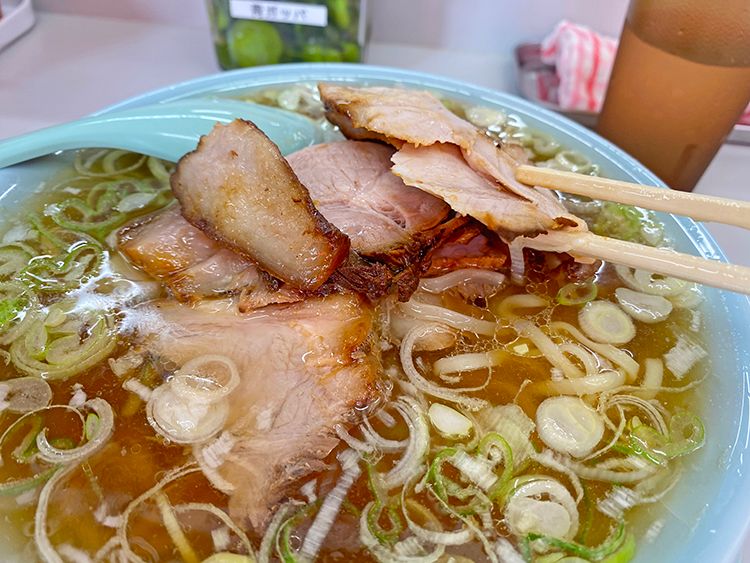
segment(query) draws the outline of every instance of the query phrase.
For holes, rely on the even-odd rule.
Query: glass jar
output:
[[[269,0],[207,0],[217,58],[222,68],[226,69],[291,62],[360,62],[364,43],[366,12],[365,0],[298,0],[293,2]]]

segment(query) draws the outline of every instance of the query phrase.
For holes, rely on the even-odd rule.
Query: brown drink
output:
[[[673,188],[689,191],[693,188],[750,100],[750,0],[633,0],[624,27],[612,75],[597,131],[633,155]]]

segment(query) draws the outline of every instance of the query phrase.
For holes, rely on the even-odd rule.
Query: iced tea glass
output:
[[[604,104],[597,128],[598,132],[636,157],[672,188],[691,192],[750,100],[750,0],[632,0],[626,19]]]

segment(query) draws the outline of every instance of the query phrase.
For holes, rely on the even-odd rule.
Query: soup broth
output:
[[[703,378],[704,345],[700,335],[700,290],[693,285],[607,264],[591,268],[576,282],[574,264],[565,256],[526,254],[526,278],[517,282],[479,270],[428,278],[406,303],[381,303],[375,344],[380,356],[379,400],[350,427],[337,427],[341,442],[326,458],[326,469],[303,476],[260,530],[230,518],[229,496],[217,486],[217,469],[205,451],[223,439],[217,431],[201,443],[180,444],[156,431],[148,406],[156,390],[174,380],[180,368],[146,352],[132,321],[140,303],[171,296],[167,288],[131,266],[117,250],[114,232],[136,218],[174,203],[168,185],[171,164],[119,151],[84,151],[76,154],[76,164],[9,223],[0,247],[0,376],[2,393],[0,491],[5,528],[20,531],[24,560],[121,561],[351,561],[557,561],[569,556],[592,561],[627,561],[669,516],[658,508],[705,437],[695,390]],[[451,109],[543,165],[597,174],[596,166],[502,112],[446,102]],[[659,224],[640,210],[571,198],[567,204],[597,231],[650,244],[663,241]],[[277,90],[256,94],[254,99],[308,113],[318,119],[322,113],[304,85],[281,97]],[[47,381],[52,397],[39,400],[44,393],[32,381]]]

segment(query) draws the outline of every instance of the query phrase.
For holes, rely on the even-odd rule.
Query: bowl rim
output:
[[[433,74],[389,67],[354,63],[291,63],[238,69],[216,73],[180,82],[131,97],[90,114],[99,115],[149,104],[165,103],[173,100],[202,95],[219,95],[223,92],[296,82],[326,80],[325,76],[332,74],[340,75],[332,79],[354,82],[361,80],[384,80],[398,82],[400,78],[409,83],[418,83],[427,88],[447,89],[465,97],[478,98],[507,107],[514,111],[525,113],[554,128],[562,129],[578,141],[588,146],[624,174],[633,177],[637,176],[639,182],[668,189],[665,183],[633,157],[595,132],[550,109],[512,94]],[[726,257],[710,233],[690,218],[672,216],[703,257],[727,261]]]
[[[133,107],[202,95],[220,95],[225,92],[306,81],[329,80],[358,82],[367,80],[386,81],[450,91],[462,97],[491,103],[534,118],[550,128],[558,130],[587,146],[622,175],[642,183],[668,188],[660,179],[627,153],[592,131],[562,115],[511,94],[432,74],[389,67],[346,63],[298,63],[250,68],[217,73],[181,82],[135,96],[96,112],[97,115]],[[721,494],[731,494],[732,501],[716,514],[719,526],[713,521],[707,524],[703,516],[698,523],[705,528],[701,534],[693,533],[681,552],[727,563],[736,561],[750,523],[750,511],[743,510],[743,499],[750,499],[750,474],[743,464],[744,453],[750,453],[750,346],[741,346],[745,341],[750,342],[750,330],[741,321],[742,314],[750,314],[750,297],[725,292],[720,294],[719,300],[733,316],[727,321],[738,343],[732,350],[742,373],[726,375],[742,377],[742,385],[735,439],[724,468],[725,475],[720,483]],[[705,228],[691,219],[672,216],[673,223],[685,236],[696,251],[705,258],[727,261],[725,255]]]

